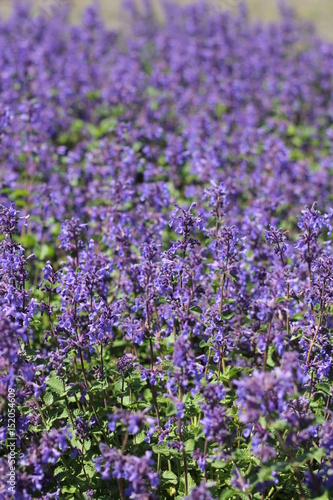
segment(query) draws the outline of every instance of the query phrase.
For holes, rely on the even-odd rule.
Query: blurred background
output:
[[[317,27],[319,33],[329,40],[333,41],[333,0],[285,0],[285,4],[294,8],[299,15],[314,22]],[[277,0],[245,0],[248,6],[253,19],[260,19],[266,22],[277,18],[278,13]],[[121,24],[121,7],[122,0],[99,0],[105,20],[110,26],[115,26]],[[52,8],[68,2],[70,0],[32,0],[34,6],[50,12]],[[73,19],[77,21],[85,7],[92,4],[91,0],[72,0],[73,6]],[[209,0],[222,9],[236,9],[241,0]],[[14,0],[0,0],[0,12],[4,15],[8,15],[11,7],[14,3]],[[191,3],[191,0],[175,0],[181,4]]]

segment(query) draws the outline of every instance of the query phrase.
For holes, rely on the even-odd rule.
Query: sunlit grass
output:
[[[302,16],[314,22],[319,32],[329,39],[333,40],[333,4],[332,0],[301,0],[287,0],[286,4],[292,6]],[[261,19],[265,21],[275,20],[278,15],[278,3],[274,0],[247,0],[246,2],[254,19]],[[101,0],[103,16],[109,25],[118,25],[121,21],[120,7],[123,0]],[[92,3],[91,0],[73,0],[74,7],[73,12],[73,19],[78,20],[86,6]],[[230,9],[236,8],[240,1],[238,0],[212,0],[219,8]],[[47,10],[53,4],[60,4],[62,0],[34,0],[34,4]],[[12,0],[1,0],[1,12],[7,14],[10,10],[10,6],[14,4]],[[178,0],[179,3],[184,4],[189,3],[189,0]]]

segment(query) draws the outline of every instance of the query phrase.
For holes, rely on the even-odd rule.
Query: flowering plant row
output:
[[[1,140],[0,239],[0,498],[87,499],[280,499],[331,498],[333,491],[332,351],[333,281],[332,229],[333,59],[332,47],[318,38],[312,29],[284,8],[280,23],[268,26],[252,25],[243,6],[238,13],[223,13],[203,3],[181,8],[167,2],[162,25],[148,0],[140,11],[134,2],[126,2],[131,32],[107,30],[93,8],[87,10],[81,26],[71,26],[63,10],[37,23],[25,6],[18,6],[11,18],[0,23],[0,136]]]

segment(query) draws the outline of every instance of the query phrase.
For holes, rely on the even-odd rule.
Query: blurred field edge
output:
[[[95,4],[100,6],[103,18],[107,24],[113,27],[119,26],[121,22],[121,7],[123,0],[97,0],[95,3],[90,0],[32,0],[35,11],[49,12],[62,3],[70,3],[73,5],[72,12],[72,18],[76,23],[80,20],[83,11],[88,5]],[[333,0],[301,0],[285,0],[284,4],[291,7],[296,11],[298,15],[314,23],[319,34],[328,40],[333,41]],[[251,16],[253,20],[258,19],[268,22],[278,18],[278,1],[274,0],[248,0],[244,2],[248,7]],[[242,0],[206,0],[221,9],[237,9]],[[0,0],[0,11],[2,16],[7,16],[15,3],[13,0]],[[195,2],[195,0],[175,0],[176,3],[184,5]],[[159,0],[151,0],[154,6],[158,6]]]

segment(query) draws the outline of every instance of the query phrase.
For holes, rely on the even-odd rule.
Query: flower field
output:
[[[284,6],[279,21],[268,26],[251,23],[244,7],[226,12],[201,2],[183,7],[164,1],[164,22],[156,18],[149,0],[138,11],[134,1],[126,0],[127,29],[116,31],[105,27],[95,8],[86,9],[81,25],[72,26],[64,9],[40,18],[31,18],[27,7],[17,6],[13,15],[0,25],[0,500],[21,499],[140,500],[333,499],[333,193],[333,46],[319,37],[311,25],[298,19]]]

